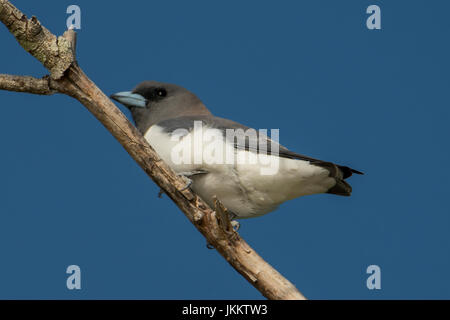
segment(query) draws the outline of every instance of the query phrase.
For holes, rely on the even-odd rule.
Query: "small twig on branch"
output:
[[[20,76],[12,75],[0,74],[0,90],[5,90],[10,91],[30,93],[42,95],[50,95],[56,93],[57,91],[51,88],[49,83],[50,79],[48,76],[39,79],[29,76]]]
[[[303,295],[285,278],[258,255],[232,228],[224,207],[217,201],[215,212],[200,198],[190,190],[184,188],[185,182],[178,176],[161,159],[139,132],[110,100],[84,73],[75,61],[75,32],[69,29],[63,36],[57,37],[41,25],[35,17],[27,20],[26,16],[6,0],[0,0],[0,21],[4,23],[24,49],[40,61],[50,71],[50,75],[41,79],[25,76],[0,75],[0,89],[6,90],[48,95],[56,92],[68,95],[78,100],[102,123],[156,184],[168,195],[206,239],[226,260],[258,290],[268,299],[306,299]]]

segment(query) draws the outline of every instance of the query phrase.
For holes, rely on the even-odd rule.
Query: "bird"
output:
[[[124,105],[130,112],[136,127],[163,160],[178,174],[188,179],[187,185],[209,205],[213,208],[215,196],[225,206],[233,220],[258,217],[276,210],[282,203],[302,196],[323,193],[345,196],[351,196],[352,188],[345,180],[354,174],[364,174],[359,171],[346,166],[336,164],[295,153],[280,144],[265,132],[256,130],[231,120],[215,116],[194,93],[176,84],[153,81],[140,82],[132,91],[122,91],[109,96],[114,100]],[[211,149],[212,160],[204,157]],[[224,161],[223,153],[230,157]],[[205,133],[209,135],[208,139],[204,137]]]

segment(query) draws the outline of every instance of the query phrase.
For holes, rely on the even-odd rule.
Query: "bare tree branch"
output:
[[[185,181],[174,173],[172,169],[166,165],[139,132],[110,100],[84,73],[75,61],[75,31],[67,30],[63,36],[57,37],[41,25],[35,17],[29,19],[7,0],[0,0],[0,21],[4,23],[24,49],[40,61],[49,70],[50,75],[41,79],[25,76],[0,75],[0,89],[6,90],[48,95],[56,92],[68,95],[78,100],[102,123],[156,184],[168,195],[206,239],[226,260],[258,290],[268,299],[305,299],[296,287],[260,257],[232,228],[222,205],[216,200],[216,211],[212,210],[207,204],[189,189],[184,190]]]
[[[51,79],[47,76],[40,79],[35,78],[30,76],[18,76],[12,75],[0,74],[0,90],[4,90],[11,91],[31,93],[35,94],[44,95],[50,95],[58,91],[52,89],[49,83]]]

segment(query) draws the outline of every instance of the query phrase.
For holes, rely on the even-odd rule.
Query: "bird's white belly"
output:
[[[328,171],[316,166],[310,165],[308,161],[296,160],[267,155],[255,163],[250,163],[249,157],[256,157],[255,153],[242,150],[235,150],[231,144],[224,144],[224,152],[231,152],[242,160],[231,163],[211,163],[205,160],[204,154],[199,155],[199,149],[194,147],[195,140],[192,132],[182,137],[179,141],[171,140],[167,133],[163,132],[162,128],[154,124],[145,135],[146,139],[166,163],[172,167],[176,173],[195,171],[200,169],[207,171],[207,174],[202,174],[191,177],[193,183],[191,188],[213,208],[213,197],[217,196],[227,209],[237,215],[238,218],[247,218],[259,216],[274,210],[283,202],[300,196],[325,192],[335,184],[335,179],[328,177]],[[173,151],[181,149],[192,151],[180,161],[179,153]],[[208,144],[203,142],[202,150],[206,150]],[[245,158],[249,161],[241,161]]]

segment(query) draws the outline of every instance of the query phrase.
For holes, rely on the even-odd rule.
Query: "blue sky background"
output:
[[[449,299],[450,295],[450,242],[449,178],[450,62],[448,1],[205,1],[17,1],[12,2],[30,16],[35,14],[52,33],[63,34],[66,24],[66,7],[78,3],[82,12],[82,28],[78,36],[78,61],[84,70],[106,94],[128,90],[144,79],[178,83],[196,93],[215,114],[258,128],[280,128],[280,143],[301,154],[349,165],[367,174],[350,178],[354,192],[350,198],[327,195],[308,196],[285,203],[279,210],[259,218],[242,221],[241,235],[269,262],[311,299]],[[0,144],[0,298],[43,298],[256,299],[263,298],[213,250],[206,250],[204,239],[167,197],[157,199],[158,188],[93,116],[78,102],[64,95],[40,96],[0,91]],[[46,70],[17,44],[4,26],[0,26],[0,73],[46,75]],[[66,266],[74,264],[82,267],[82,290],[69,291],[66,287]],[[365,9],[373,3],[382,7],[382,30],[367,30]],[[366,267],[372,264],[381,266],[381,290],[366,289]]]

